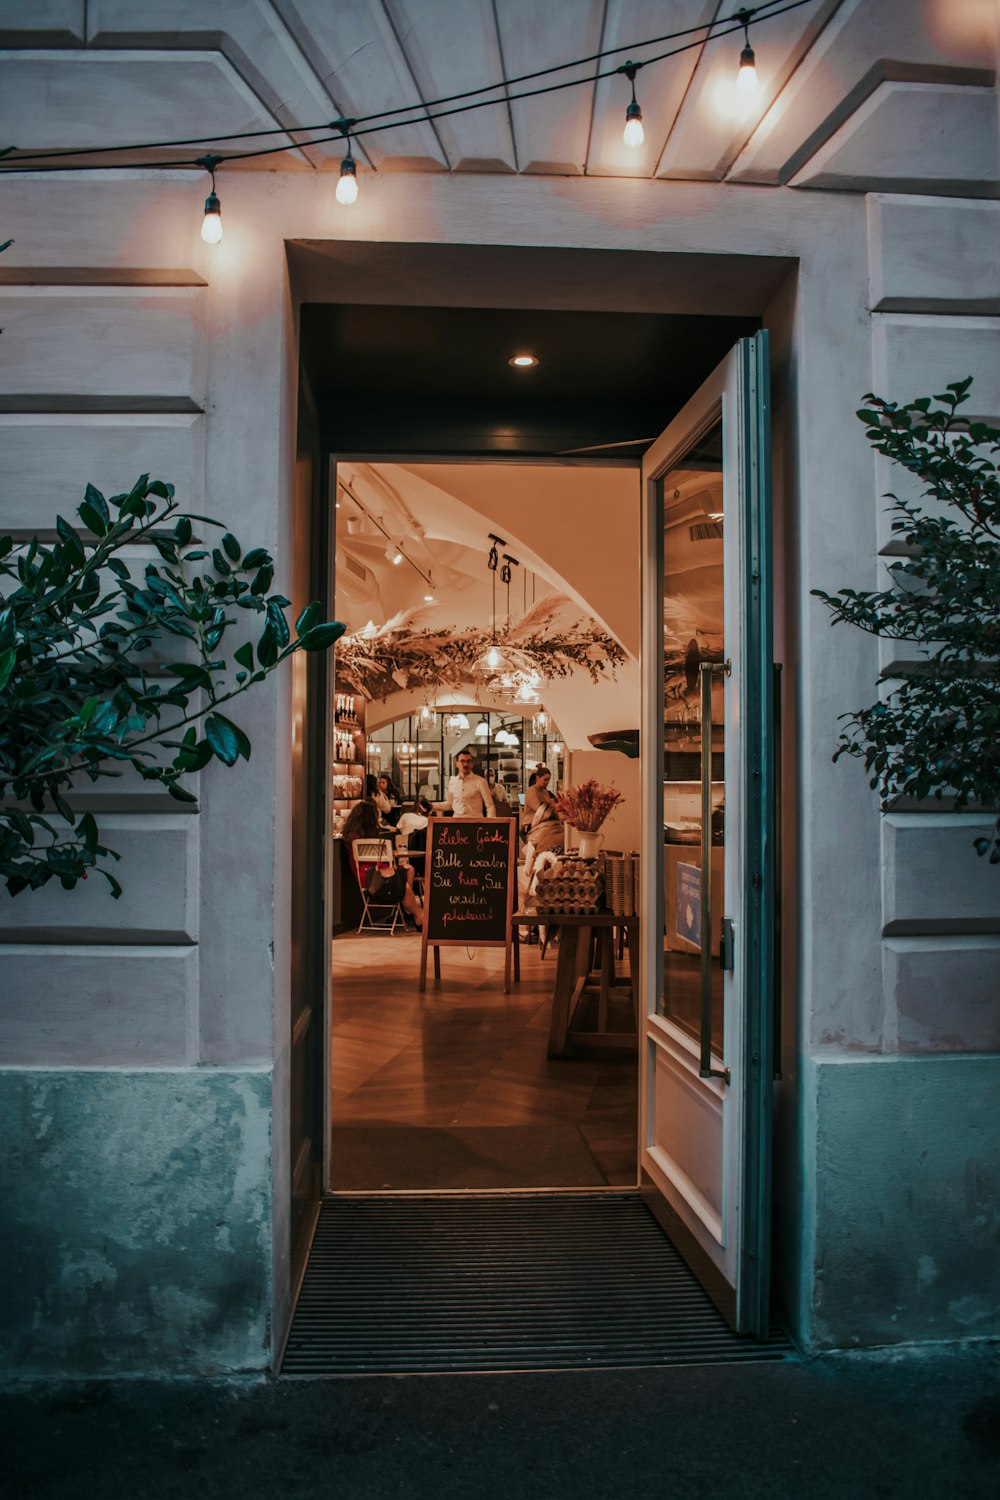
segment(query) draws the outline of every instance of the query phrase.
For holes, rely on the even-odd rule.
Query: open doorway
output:
[[[460,1131],[489,1098],[531,1117],[494,1114],[489,1124],[468,1124],[467,1129],[518,1131],[525,1123],[551,1127],[554,1136],[568,1114],[567,1065],[578,1059],[559,1054],[559,1096],[545,1098],[552,1043],[552,1020],[543,1058],[539,1043],[545,1043],[544,1012],[557,1010],[540,950],[536,955],[544,979],[533,1020],[522,1015],[535,956],[527,944],[520,989],[507,996],[493,967],[496,955],[473,944],[464,959],[453,948],[441,979],[450,979],[459,958],[466,965],[458,1006],[440,1004],[446,984],[423,998],[413,989],[409,1019],[401,1022],[405,994],[398,975],[389,977],[374,944],[397,956],[410,938],[399,932],[362,936],[367,945],[356,948],[355,981],[360,973],[369,991],[356,987],[352,1012],[337,1015],[337,943],[346,963],[347,947],[340,935],[334,938],[332,999],[325,1059],[332,1085],[323,1098],[329,1114],[325,1132],[328,1192],[514,1191],[524,1186],[559,1192],[564,1187],[643,1189],[663,1197],[663,1186],[646,1171],[664,1156],[663,1142],[672,1138],[671,1098],[658,1075],[649,1089],[657,1033],[681,1032],[681,1051],[692,1037],[681,1012],[688,1006],[682,983],[664,998],[662,978],[683,968],[691,950],[662,942],[668,923],[664,836],[674,810],[660,763],[671,715],[664,710],[664,529],[668,525],[666,481],[673,469],[711,473],[710,455],[696,454],[696,445],[723,413],[731,451],[723,463],[724,484],[742,508],[745,486],[744,433],[752,413],[759,427],[764,419],[760,402],[727,385],[725,396],[711,392],[706,419],[674,436],[669,421],[710,365],[757,325],[757,319],[618,316],[609,321],[598,314],[530,315],[541,327],[547,323],[550,351],[559,349],[560,317],[571,331],[548,385],[537,385],[531,398],[493,384],[486,367],[511,366],[507,357],[524,344],[508,331],[516,314],[437,308],[349,309],[325,307],[302,349],[320,349],[326,362],[311,366],[326,453],[334,456],[327,498],[327,517],[343,521],[344,498],[335,512],[341,478],[360,496],[362,514],[378,522],[366,543],[381,552],[371,559],[389,578],[399,577],[408,553],[433,594],[434,560],[415,545],[429,540],[419,506],[410,505],[398,522],[406,537],[384,525],[387,488],[424,499],[435,490],[452,506],[451,531],[437,517],[438,541],[464,549],[470,580],[497,536],[515,548],[518,565],[565,594],[623,644],[630,634],[623,615],[639,612],[640,593],[644,612],[634,645],[624,651],[636,672],[617,709],[598,722],[593,713],[598,697],[585,689],[575,703],[557,701],[556,693],[539,705],[559,729],[557,770],[564,780],[632,781],[635,792],[632,810],[641,816],[639,835],[620,840],[624,855],[637,848],[642,869],[639,903],[645,920],[642,996],[626,1056],[611,1057],[608,1089],[619,1088],[613,1140],[602,1156],[580,1127],[580,1115],[569,1120],[599,1179],[591,1183],[570,1175],[564,1158],[535,1142],[521,1152],[495,1153],[487,1175],[468,1142],[447,1141],[449,1160],[443,1177],[434,1151],[413,1156],[417,1176],[404,1183],[400,1176],[400,1152],[387,1150],[388,1134],[365,1162],[371,1143],[342,1141],[342,1152],[333,1150],[333,1131],[344,1121],[347,1128]],[[497,767],[519,801],[530,762],[523,750],[536,725],[518,702],[484,704],[468,687],[449,701],[447,695],[432,703],[419,694],[402,701],[412,684],[399,681],[400,698],[396,703],[385,702],[366,723],[364,756],[336,774],[358,773],[364,791],[369,777],[389,762],[400,793],[443,793],[458,749],[478,751],[477,723],[468,710],[500,714],[500,727],[519,742],[520,755]],[[510,1035],[485,1040],[521,1074],[519,1104],[508,1077],[483,1082],[483,1058],[474,1058],[459,1030],[483,1031],[482,989],[493,987],[489,1021],[511,1024]],[[705,486],[703,514],[682,517],[690,540],[719,541],[714,479]],[[357,591],[370,588],[364,556],[351,561],[351,547],[329,548],[336,577]],[[460,722],[433,747],[419,726],[424,709],[441,719],[447,711],[469,719],[469,744]],[[712,1035],[713,1007],[701,1005],[700,1030],[710,1079],[717,1077]],[[633,982],[639,968],[626,943],[613,956],[618,976]],[[622,541],[630,508],[634,535],[640,521],[643,529],[641,544],[616,558],[614,547]],[[492,599],[476,602],[474,584],[467,598],[470,613],[492,626]],[[730,1111],[725,1150],[744,1148],[738,1111]],[[645,1060],[647,1088],[641,1108],[636,1108],[635,1057]],[[653,749],[644,757],[642,789],[635,785],[640,711],[643,742]],[[382,628],[359,597],[355,629]],[[530,1043],[535,1097],[525,1103],[523,1073]],[[704,910],[711,908],[711,867],[714,866],[711,847],[704,863]],[[585,972],[596,950],[583,953],[560,937],[560,956],[571,950]],[[328,929],[351,931],[342,912],[327,909]],[[602,497],[593,512],[582,502],[589,484],[602,487]],[[576,1091],[587,1094],[583,1117],[603,1084],[592,1079]],[[514,1173],[530,1154],[537,1175],[529,1183]],[[378,592],[382,624],[393,618],[392,600]],[[371,730],[372,754],[379,743],[387,761],[369,763],[367,729]],[[332,684],[327,730],[335,732],[336,687]],[[722,530],[743,549],[742,523]],[[711,800],[704,828],[723,813]],[[744,760],[734,755],[733,777],[744,777]],[[713,797],[711,740],[708,741],[709,799]],[[479,755],[479,769],[488,772],[493,753]],[[438,1064],[459,1062],[449,1080]],[[602,346],[601,335],[614,324],[615,337]],[[719,730],[728,733],[730,713],[721,714]],[[429,1124],[436,1103],[444,1123]],[[387,1100],[404,1118],[385,1116]],[[581,706],[592,722],[573,722]],[[709,963],[710,996],[718,986]],[[538,470],[536,492],[525,481]],[[726,817],[734,818],[727,785]],[[742,552],[731,557],[727,567],[741,564]],[[766,344],[756,351],[766,369]],[[659,465],[653,473],[647,462],[651,453]],[[391,554],[400,550],[405,558],[398,566]],[[461,563],[462,553],[438,561]],[[365,716],[379,695],[368,695]],[[585,588],[579,569],[591,569]],[[610,493],[616,483],[627,500]],[[482,963],[478,982],[470,967]],[[466,1084],[455,1082],[464,1065]]]
[[[638,719],[639,591],[621,585],[638,572],[640,479],[636,464],[390,463],[339,461],[333,482],[337,525],[336,610],[356,644],[341,654],[335,686],[335,789],[334,814],[334,939],[332,952],[330,1189],[335,1192],[636,1187],[636,999],[623,929],[597,933],[607,951],[594,986],[599,1013],[590,1025],[577,999],[566,1038],[552,1036],[554,993],[567,962],[559,947],[578,938],[537,894],[546,872],[578,849],[579,836],[552,811],[557,791],[595,778],[623,797],[600,830],[607,852],[639,858],[638,763],[620,753],[598,753],[590,742]],[[427,864],[427,822],[470,810],[453,800],[463,764],[490,789],[490,813],[515,824],[516,982],[504,993],[505,951],[472,941],[447,948],[439,981],[419,990],[422,905],[435,897]],[[364,884],[374,867],[353,857],[361,828],[386,840],[385,864],[414,870],[415,922],[374,903]],[[457,659],[474,633],[504,643],[509,670]],[[380,818],[361,816],[367,790],[373,789]],[[526,670],[531,661],[551,661],[548,672]]]

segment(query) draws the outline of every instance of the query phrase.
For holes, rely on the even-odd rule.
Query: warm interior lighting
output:
[[[430,593],[426,593],[423,597],[425,603],[429,603],[434,602],[435,596]]]
[[[403,553],[397,545],[391,543],[385,550],[385,557],[395,566],[401,565],[403,559]]]
[[[528,353],[523,353],[512,356],[508,361],[508,364],[517,368],[531,368],[537,366],[539,362],[538,358]]]
[[[742,49],[737,80],[737,86],[743,92],[750,93],[757,89],[758,82],[753,49],[748,44]]]
[[[341,163],[339,180],[335,192],[336,200],[343,205],[348,206],[354,203],[358,196],[358,185],[356,171],[356,165],[349,151]]]
[[[204,216],[201,228],[201,236],[204,242],[211,244],[218,244],[223,236],[220,199],[213,191],[205,200]]]
[[[628,105],[626,113],[626,121],[623,133],[624,144],[628,147],[634,149],[640,147],[644,141],[644,130],[642,122],[642,111],[637,102],[634,101]]]
[[[476,727],[474,732],[476,738],[488,738],[489,728],[486,718],[482,718]]]
[[[494,671],[500,668],[503,658],[498,648],[495,644],[490,646],[486,653],[485,661],[488,668]]]

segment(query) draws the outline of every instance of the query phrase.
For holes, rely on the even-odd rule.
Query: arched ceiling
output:
[[[646,139],[639,150],[626,149],[621,136],[629,85],[618,76],[510,104],[501,90],[497,107],[429,121],[424,102],[615,47],[640,62],[670,48],[635,46],[641,40],[731,15],[736,7],[716,0],[563,0],[546,6],[527,0],[170,0],[143,6],[132,0],[0,0],[0,133],[23,149],[68,148],[175,138],[195,128],[203,136],[322,125],[332,119],[406,107],[422,118],[357,140],[360,171],[509,173],[726,180],[766,185],[997,195],[999,178],[994,99],[998,9],[990,0],[814,0],[752,28],[761,85],[753,96],[740,95],[733,85],[741,38],[730,35],[650,65],[638,76]],[[337,170],[342,143],[295,144],[286,136],[287,149],[250,165],[275,170]],[[590,65],[558,74],[560,80],[589,75]]]

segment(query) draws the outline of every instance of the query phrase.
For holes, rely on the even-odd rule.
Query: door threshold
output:
[[[581,1195],[607,1195],[611,1194],[634,1195],[641,1190],[638,1182],[633,1185],[598,1185],[571,1187],[534,1187],[484,1188],[476,1187],[458,1188],[374,1189],[368,1190],[327,1188],[322,1196],[324,1200],[371,1198],[395,1199],[409,1197],[447,1197],[460,1198],[468,1196],[501,1198],[505,1197],[544,1196],[548,1197],[566,1194]]]

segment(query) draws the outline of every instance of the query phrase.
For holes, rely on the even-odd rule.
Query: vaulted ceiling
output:
[[[497,88],[496,105],[430,121],[425,103],[612,48],[626,48],[602,66],[649,59],[677,44],[636,45],[647,39],[734,14],[731,0],[581,0],[285,0],[32,0],[0,0],[0,140],[24,150],[107,145],[279,129],[280,151],[246,165],[285,170],[336,169],[344,150],[340,141],[293,144],[296,130],[406,106],[418,118],[356,139],[360,171],[519,173],[717,180],[834,189],[955,192],[996,196],[1000,187],[994,87],[999,7],[991,0],[809,0],[752,26],[760,83],[755,95],[741,95],[733,82],[742,38],[734,33],[648,65],[636,80],[645,123],[645,145],[630,151],[621,140],[629,84],[621,75],[521,101],[507,97],[537,84]],[[566,83],[596,71],[589,63],[556,75]],[[230,141],[226,151],[261,145],[260,140]]]

